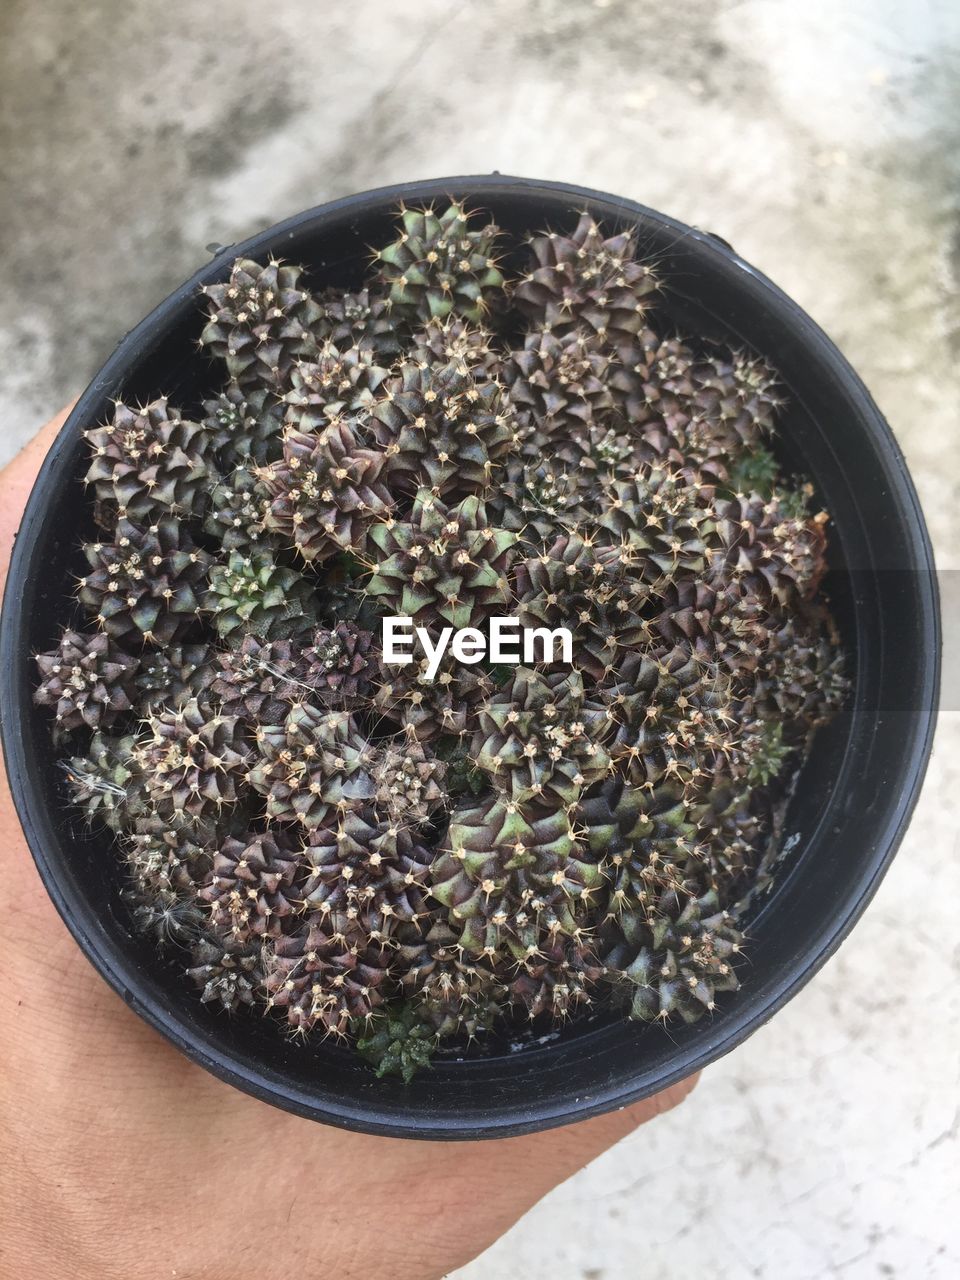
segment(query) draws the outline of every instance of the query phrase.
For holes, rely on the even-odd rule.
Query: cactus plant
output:
[[[601,226],[585,214],[520,246],[459,201],[442,208],[400,210],[396,237],[377,249],[367,280],[315,295],[304,267],[237,259],[225,280],[204,289],[207,383],[198,406],[177,407],[160,393],[140,408],[121,403],[88,435],[87,488],[99,539],[84,546],[76,616],[37,659],[36,703],[46,710],[72,804],[113,839],[132,921],[213,1010],[242,1019],[267,1012],[298,1035],[343,1038],[378,1074],[409,1078],[437,1056],[504,1029],[547,1028],[598,1006],[650,1024],[712,1016],[737,988],[744,908],[776,875],[778,820],[791,777],[846,693],[842,657],[822,591],[828,524],[809,485],[782,472],[777,445],[783,389],[761,356],[676,331],[665,317],[670,281],[641,256],[634,231]],[[512,661],[441,646],[455,629],[476,639],[493,618],[515,618],[526,633],[571,629],[573,650]],[[380,626],[406,617],[433,654],[395,663]]]

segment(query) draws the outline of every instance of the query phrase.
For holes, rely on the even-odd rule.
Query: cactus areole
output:
[[[80,539],[50,543],[55,583],[38,624],[34,591],[5,610],[4,650],[30,636],[32,703],[5,692],[5,737],[19,723],[10,774],[36,852],[34,808],[20,776],[25,740],[39,757],[58,833],[37,860],[68,921],[114,983],[132,989],[78,922],[79,881],[99,884],[99,912],[138,967],[132,1002],[190,1052],[238,1084],[300,1112],[382,1132],[462,1137],[543,1127],[643,1096],[726,1049],[781,1002],[838,942],[883,868],[833,867],[842,918],[799,902],[825,885],[822,822],[837,785],[867,785],[846,763],[859,714],[862,627],[846,561],[858,536],[809,414],[835,411],[836,449],[881,472],[892,456],[884,425],[833,347],[786,299],[706,236],[680,246],[659,214],[571,189],[493,179],[362,198],[356,219],[320,210],[316,235],[279,229],[220,259],[166,305],[167,336],[138,360],[129,341],[80,404],[40,483],[55,473]],[[888,643],[915,664],[909,705],[901,707],[901,805],[888,813],[883,858],[890,857],[922,772],[936,667],[936,601],[905,572],[916,625]],[[897,486],[901,568],[921,563],[927,547],[905,474]],[[766,923],[791,896],[810,943],[781,956]],[[742,318],[764,307],[799,338],[793,349]],[[75,882],[51,868],[50,846],[73,848]],[[847,378],[813,396],[808,383],[829,365]],[[717,321],[717,273],[728,288],[730,324]],[[52,538],[33,498],[25,526]],[[183,374],[181,335],[201,338]],[[176,1019],[151,1012],[151,982]],[[698,310],[698,266],[711,297]]]

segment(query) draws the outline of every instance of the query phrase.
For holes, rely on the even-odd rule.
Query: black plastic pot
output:
[[[676,1081],[734,1048],[793,996],[835,950],[869,901],[899,844],[918,794],[931,746],[939,677],[939,614],[931,550],[914,488],[891,432],[855,373],[820,329],[792,301],[718,239],[629,201],[567,185],[491,176],[414,183],[357,195],[297,215],[218,255],[128,334],[82,396],[42,468],[25,513],[13,558],[0,629],[3,741],[11,787],[41,877],[70,930],[97,969],[135,1011],[199,1064],[251,1094],[299,1114],[358,1130],[419,1138],[489,1138],[542,1129],[624,1106]],[[408,1085],[376,1078],[353,1054],[330,1043],[292,1044],[266,1019],[217,1015],[132,932],[120,899],[121,877],[107,837],[86,831],[67,807],[47,721],[32,708],[33,653],[51,647],[69,616],[81,541],[93,531],[80,477],[84,465],[81,432],[109,414],[111,397],[148,398],[162,391],[188,409],[209,391],[214,372],[197,354],[199,285],[225,279],[235,253],[262,259],[271,254],[308,265],[314,285],[355,286],[368,264],[368,245],[386,239],[396,203],[429,201],[447,195],[469,197],[511,234],[570,225],[584,206],[609,229],[637,225],[643,251],[655,255],[668,285],[663,307],[684,329],[754,347],[775,365],[790,396],[778,446],[788,464],[810,476],[831,516],[831,596],[855,681],[846,712],[820,734],[794,794],[784,834],[792,850],[775,887],[749,924],[751,946],[740,992],[723,997],[713,1017],[668,1032],[608,1019],[574,1024],[542,1042],[517,1049],[504,1041],[468,1061],[443,1061]]]

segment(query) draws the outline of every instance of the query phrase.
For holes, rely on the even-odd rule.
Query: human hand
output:
[[[641,1124],[678,1104],[694,1086],[695,1077],[624,1110],[550,1132],[492,1142],[438,1143],[370,1137],[330,1128],[280,1112],[225,1085],[190,1062],[132,1013],[87,963],[46,896],[30,855],[4,777],[0,792],[0,1116],[0,1280],[53,1280],[69,1273],[76,1280],[226,1280],[332,1276],[339,1280],[434,1280],[479,1254],[548,1191]],[[67,415],[65,409],[0,474],[0,577],[5,577],[14,536],[40,463]]]

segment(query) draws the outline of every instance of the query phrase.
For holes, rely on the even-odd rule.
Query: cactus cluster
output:
[[[536,1018],[546,1025],[601,1007],[644,1022],[699,1019],[736,986],[744,904],[771,880],[779,806],[815,730],[833,715],[846,692],[842,658],[822,596],[827,524],[809,485],[784,475],[772,450],[784,395],[762,358],[676,333],[668,321],[669,284],[639,253],[634,231],[600,227],[587,213],[520,246],[458,201],[445,208],[401,209],[395,238],[377,251],[358,292],[312,291],[304,268],[238,259],[223,282],[204,289],[208,398],[194,405],[117,403],[110,421],[89,431],[86,483],[100,533],[85,547],[76,618],[38,663],[37,703],[48,708],[72,802],[114,838],[133,918],[210,1005],[271,1013],[299,1035],[337,1035],[383,1072],[409,1077],[438,1051]],[[408,617],[429,636],[510,615],[525,628],[571,628],[570,659],[507,667],[489,662],[386,663],[380,620]]]

